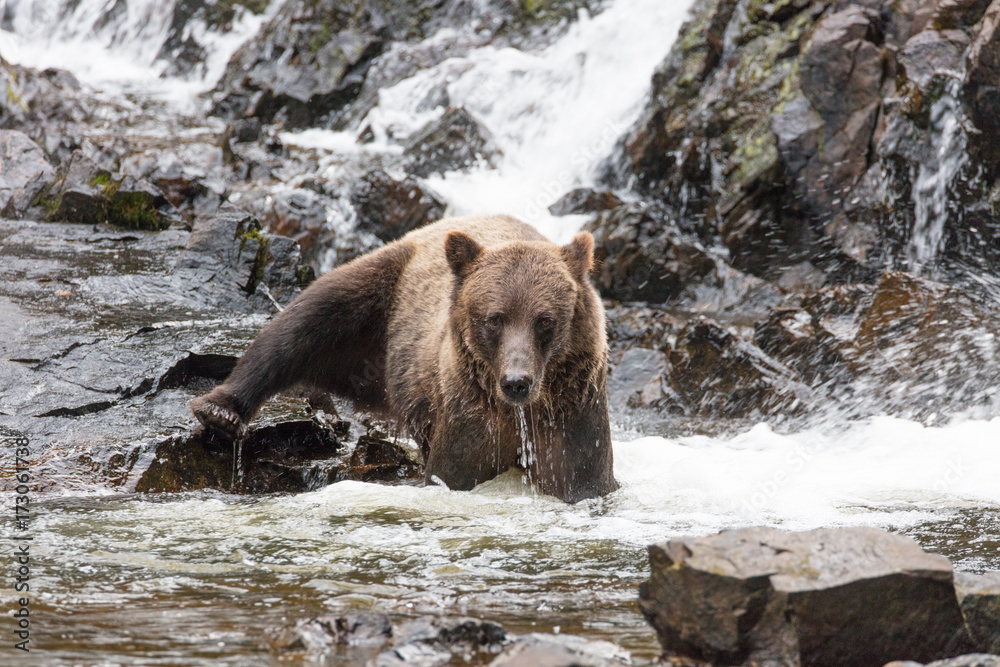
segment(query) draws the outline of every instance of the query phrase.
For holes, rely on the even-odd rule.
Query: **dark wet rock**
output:
[[[490,664],[490,667],[613,667],[633,664],[628,652],[610,642],[590,640],[575,636],[532,633],[519,638]]]
[[[246,13],[261,14],[268,8],[268,2],[260,0],[229,0],[225,2],[209,2],[205,0],[181,0],[174,5],[166,36],[156,59],[167,64],[160,76],[164,77],[203,78],[207,71],[206,58],[208,54],[204,44],[198,41],[210,35],[217,38],[230,32],[235,22]],[[193,25],[199,25],[201,32],[192,30]]]
[[[293,0],[285,3],[254,39],[248,41],[233,55],[216,89],[214,113],[228,118],[255,117],[266,123],[279,122],[289,128],[313,126],[327,120],[357,95],[371,61],[385,47],[387,23],[375,7],[349,8],[328,0],[304,4]]]
[[[716,263],[705,251],[698,240],[686,236],[667,220],[661,210],[628,204],[599,215],[584,227],[593,233],[595,242],[595,254],[598,264],[594,277],[595,284],[605,297],[622,301],[646,301],[652,303],[662,303],[680,296],[681,292],[695,283],[717,282]]]
[[[56,69],[37,70],[9,63],[0,58],[0,90],[5,91],[0,97],[0,129],[12,129],[24,132],[42,148],[50,159],[58,163],[64,155],[78,147],[84,125],[91,120],[94,104],[83,91],[79,81],[68,71]]]
[[[407,172],[416,176],[425,177],[435,173],[444,173],[450,171],[465,171],[480,163],[495,166],[499,153],[489,131],[463,107],[449,109],[439,118],[413,134],[407,141],[403,154],[407,158],[406,167]]]
[[[175,228],[160,232],[122,230],[103,224],[95,226],[3,220],[0,225],[0,333],[5,348],[0,367],[0,427],[28,436],[42,455],[36,471],[46,480],[38,492],[108,488],[131,492],[140,483],[163,490],[206,486],[228,490],[233,478],[232,450],[220,453],[191,433],[196,423],[186,403],[221,380],[276,306],[258,287],[269,284],[273,298],[291,300],[297,292],[297,251],[291,239],[270,238],[270,261],[258,264],[258,238],[240,239],[239,222],[244,220],[244,234],[253,227],[237,212],[229,225],[197,227],[194,234]],[[319,463],[284,459],[274,455],[268,464],[259,463],[258,487],[286,485],[284,468],[299,467],[297,489],[331,479]],[[314,446],[307,433],[294,430],[271,438],[267,448],[295,452],[295,438]],[[254,271],[263,276],[252,295],[243,290]],[[263,427],[274,427],[291,416],[280,411]],[[145,475],[158,460],[159,472]]]
[[[707,318],[700,318],[689,323],[678,333],[676,341],[669,353],[669,386],[672,394],[678,397],[680,403],[669,406],[688,415],[738,417],[758,415],[788,416],[814,402],[813,392],[792,370],[768,356],[757,347]]]
[[[413,230],[442,218],[447,204],[437,193],[423,185],[416,178],[409,176],[402,180],[394,179],[381,169],[367,173],[351,188],[350,201],[357,214],[357,225],[359,229],[372,233],[383,242],[390,242]]]
[[[991,572],[981,575],[959,572],[955,576],[955,584],[959,602],[966,625],[973,640],[980,651],[993,654],[1000,654],[1000,572]],[[996,664],[1000,666],[1000,658],[996,658]]]
[[[996,34],[996,3],[987,11],[985,1],[825,3],[788,2],[764,4],[747,0],[713,0],[694,4],[692,17],[652,79],[651,102],[605,166],[604,183],[625,188],[634,179],[638,196],[668,208],[678,227],[726,250],[734,268],[774,281],[807,262],[815,272],[808,285],[872,281],[885,269],[904,268],[917,271],[940,267],[950,273],[991,272],[997,261],[996,180],[1000,172],[1000,157],[992,143],[976,140],[996,133],[995,89],[1000,69]]]
[[[54,179],[55,171],[46,158],[41,148],[24,133],[13,130],[0,130],[0,215],[9,218],[19,218]]]
[[[664,377],[668,361],[667,356],[663,351],[640,348],[634,348],[627,351],[612,368],[608,381],[608,396],[611,404],[620,407],[654,407],[667,396]]]
[[[367,664],[379,667],[403,666],[418,667],[449,664],[453,659],[466,664],[481,654],[497,654],[507,639],[507,634],[499,624],[468,617],[435,617],[426,616],[396,625],[393,631],[394,647],[380,654]]]
[[[161,191],[169,204],[184,214],[188,220],[213,215],[226,200],[230,189],[227,180],[229,175],[224,168],[222,149],[211,143],[193,142],[172,150],[154,150],[133,154],[123,160],[120,171],[124,175],[149,182]]]
[[[404,448],[387,440],[369,435],[365,435],[360,437],[349,458],[347,470],[342,474],[342,478],[370,482],[387,482],[423,479],[423,466],[413,460]]]
[[[891,391],[882,398],[897,409],[907,406],[920,406],[923,410],[971,408],[991,404],[1000,383],[997,366],[1000,355],[1000,343],[996,338],[997,315],[957,288],[917,278],[903,272],[888,272],[878,283],[870,305],[860,321],[854,343],[859,353],[867,358],[869,371],[875,382]]]
[[[1000,79],[1000,4],[992,2],[983,17],[981,27],[966,55],[965,80],[963,90],[965,102],[971,110],[971,118],[975,125],[989,137],[1000,130],[1000,124],[997,119],[1000,115],[1000,88],[997,83]]]
[[[108,224],[127,229],[156,231],[166,229],[176,217],[176,212],[159,189],[147,181],[130,176],[117,176],[99,166],[84,150],[77,150],[68,156],[60,166],[56,177],[35,199],[34,204],[42,210],[47,220],[94,225]]]
[[[327,615],[300,621],[292,628],[281,633],[271,642],[274,648],[285,651],[305,651],[311,653],[325,653],[335,646],[380,646],[388,642],[392,636],[392,626],[388,616],[373,612],[362,612],[340,616]]]
[[[614,193],[607,191],[600,191],[589,188],[577,188],[567,193],[548,208],[551,214],[557,216],[592,213],[612,210],[622,205],[622,200]]]
[[[790,307],[773,309],[768,319],[757,323],[754,333],[754,342],[763,352],[792,369],[805,382],[814,387],[821,384],[844,383],[853,379],[852,368],[847,358],[853,350],[824,327],[817,315],[804,308]]]
[[[184,251],[177,259],[173,272],[175,279],[185,282],[185,297],[207,305],[233,311],[255,311],[274,312],[291,302],[305,284],[308,273],[301,267],[298,247],[292,239],[265,234],[258,220],[244,211],[227,205],[214,217],[200,221],[195,225]]]
[[[328,198],[322,195],[305,188],[297,188],[272,192],[258,208],[258,214],[271,233],[291,238],[297,243],[302,253],[303,260],[313,266],[318,266],[324,249],[334,241],[335,234],[328,224]]]
[[[787,664],[878,666],[893,660],[931,661],[973,650],[955,595],[952,567],[945,557],[924,552],[912,539],[869,528],[824,529],[795,533],[766,528],[726,531],[714,536],[674,540],[650,546],[651,578],[640,587],[640,608],[657,632],[665,655],[726,665]]]

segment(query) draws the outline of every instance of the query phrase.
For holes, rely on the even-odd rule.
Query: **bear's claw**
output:
[[[202,397],[192,402],[191,409],[196,418],[208,429],[219,432],[233,439],[242,439],[248,433],[248,425],[233,411]]]

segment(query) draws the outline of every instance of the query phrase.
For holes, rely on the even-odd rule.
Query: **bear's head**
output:
[[[445,253],[455,279],[451,316],[453,329],[488,377],[479,379],[485,384],[492,384],[497,394],[512,405],[523,406],[536,401],[542,393],[547,371],[572,352],[574,333],[573,323],[580,291],[593,264],[593,238],[588,232],[578,233],[572,242],[562,247],[546,242],[520,241],[486,249],[464,232],[452,231],[445,238]]]

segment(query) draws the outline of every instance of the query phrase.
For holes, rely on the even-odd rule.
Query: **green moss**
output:
[[[86,183],[92,187],[98,187],[106,190],[112,184],[111,173],[105,170],[101,170]]]
[[[306,265],[302,265],[297,268],[295,273],[296,279],[300,288],[304,289],[316,279],[315,272],[311,266]]]
[[[239,255],[241,256],[248,242],[255,241],[257,245],[252,271],[247,283],[242,289],[248,294],[253,294],[256,290],[258,284],[263,280],[267,265],[272,259],[269,249],[269,238],[262,230],[259,222],[251,218],[245,225],[242,221],[237,227],[236,236],[240,241]]]
[[[156,209],[153,197],[146,193],[140,192],[117,192],[108,199],[106,207],[107,221],[113,225],[129,229],[157,231],[163,230],[169,225]]]
[[[7,97],[8,103],[18,104],[24,111],[28,111],[28,107],[19,94],[15,90],[11,80],[8,80],[7,85]]]
[[[309,42],[309,46],[312,53],[316,53],[325,45],[330,42],[332,35],[332,30],[330,24],[324,21],[321,25],[318,31],[312,35]]]
[[[241,8],[255,15],[261,15],[266,11],[269,4],[268,0],[218,0],[215,4],[206,6],[205,22],[208,27],[215,28],[230,24],[235,19],[237,11]]]

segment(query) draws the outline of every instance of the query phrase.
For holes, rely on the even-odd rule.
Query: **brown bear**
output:
[[[376,251],[337,268],[317,280],[260,332],[224,383],[191,403],[192,411],[206,427],[240,438],[262,403],[284,389],[303,383],[354,400],[360,407],[398,417],[424,452],[427,481],[466,491],[514,466],[523,469],[541,491],[572,503],[616,490],[606,394],[607,348],[603,306],[587,278],[593,262],[593,240],[589,233],[579,233],[567,246],[557,247],[528,225],[508,216],[448,218],[415,231]]]

